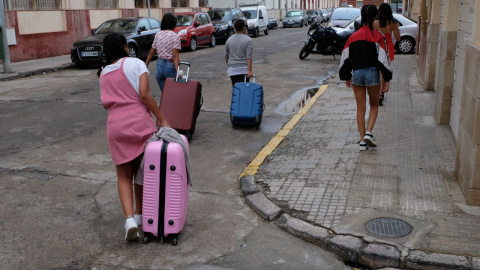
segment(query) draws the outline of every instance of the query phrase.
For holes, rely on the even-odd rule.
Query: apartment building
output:
[[[209,10],[207,6],[207,0],[150,0],[150,11],[148,8],[148,0],[0,0],[4,2],[7,34],[11,61],[14,62],[69,54],[73,42],[91,34],[91,29],[95,29],[103,22],[109,19],[125,17],[147,16],[150,12],[150,16],[161,20],[164,13],[173,12]]]

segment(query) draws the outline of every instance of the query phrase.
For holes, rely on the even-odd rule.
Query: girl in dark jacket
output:
[[[372,132],[378,113],[380,86],[380,78],[379,71],[382,73],[385,83],[383,87],[385,92],[388,91],[390,81],[392,77],[392,73],[390,69],[388,56],[386,52],[384,35],[372,27],[377,14],[377,8],[373,5],[366,5],[361,8],[362,23],[362,27],[349,38],[342,53],[339,74],[341,80],[345,80],[347,87],[352,87],[354,92],[357,106],[357,124],[360,135],[360,150],[367,150],[368,146],[372,147],[376,147],[377,145]],[[368,92],[370,108],[367,126],[365,129],[366,97]]]

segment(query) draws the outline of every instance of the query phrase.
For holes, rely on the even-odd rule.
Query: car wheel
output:
[[[269,29],[268,26],[264,32],[265,35],[268,35],[269,33]]]
[[[415,45],[415,42],[413,38],[409,37],[402,37],[400,41],[395,45],[397,45],[397,49],[400,53],[405,54],[412,53],[414,49]]]
[[[138,58],[138,51],[135,45],[131,44],[128,44],[129,56],[133,58]]]
[[[190,41],[190,51],[195,51],[197,48],[197,42],[195,38],[193,36]]]
[[[300,24],[300,27],[303,27],[304,25],[304,21],[302,20]]]
[[[258,27],[257,27],[254,32],[253,37],[258,37],[259,35],[259,31]]]
[[[209,44],[210,47],[215,47],[216,43],[216,39],[214,35],[212,34],[210,43]]]

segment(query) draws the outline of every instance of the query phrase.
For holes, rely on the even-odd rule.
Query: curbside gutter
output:
[[[480,270],[480,257],[472,257],[415,250],[396,244],[388,245],[382,240],[369,236],[367,240],[363,237],[337,233],[329,228],[312,224],[291,216],[266,197],[255,181],[254,177],[264,160],[272,153],[323,93],[327,90],[328,85],[322,85],[314,97],[283,127],[257,155],[244,170],[240,176],[240,189],[248,204],[263,218],[269,222],[273,222],[276,226],[297,237],[333,252],[343,260],[362,265],[375,269],[391,270],[400,269],[429,270]]]
[[[1,73],[0,76],[0,81],[8,81],[26,77],[28,77],[36,75],[42,75],[48,73],[70,69],[75,67],[75,64],[71,63],[69,64],[64,64],[60,66],[51,68],[43,68],[31,71],[20,72],[12,73]]]

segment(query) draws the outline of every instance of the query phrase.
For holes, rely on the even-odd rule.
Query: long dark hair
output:
[[[97,73],[98,76],[100,76],[101,71],[105,66],[109,65],[116,60],[125,57],[129,56],[125,48],[126,44],[127,45],[125,36],[121,34],[117,33],[107,34],[103,40],[103,52],[105,56],[105,61],[100,69]]]
[[[371,31],[372,29],[373,31],[373,23],[376,18],[378,12],[376,6],[369,4],[365,5],[364,5],[361,10],[361,20],[362,26],[368,25]]]
[[[393,23],[395,23],[395,21],[393,17],[392,10],[390,5],[386,3],[382,3],[379,7],[378,10],[378,14],[379,24],[381,28],[388,26],[388,24]]]

